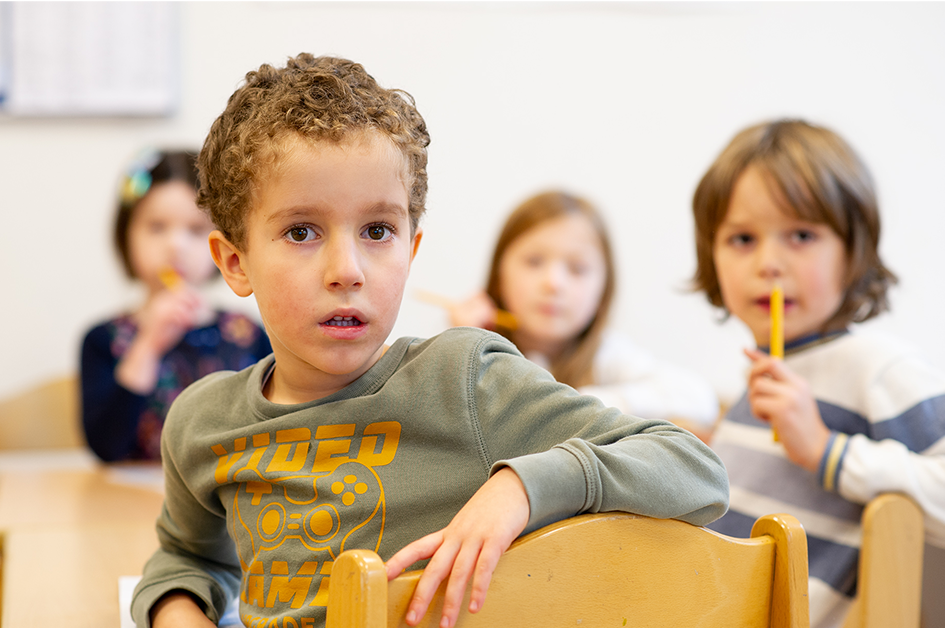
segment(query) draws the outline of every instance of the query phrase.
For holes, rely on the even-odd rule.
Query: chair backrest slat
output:
[[[806,583],[806,538],[795,518],[783,515],[767,524],[769,530],[749,539],[736,539],[678,521],[654,519],[622,513],[603,513],[576,517],[549,526],[517,540],[498,563],[483,609],[477,614],[462,613],[456,626],[468,628],[503,626],[546,628],[557,626],[648,626],[753,627],[803,628],[807,626]],[[332,574],[327,628],[375,628],[401,626],[406,607],[421,572],[411,572],[394,579],[386,588],[386,620],[371,624],[345,623],[351,610],[350,593],[341,593],[344,583],[335,577],[366,564],[363,559],[344,556],[336,560]],[[420,626],[438,627],[445,585],[438,592]],[[788,575],[781,579],[783,591],[774,588],[778,571],[793,575],[795,587],[787,591]],[[380,594],[364,594],[378,603]],[[794,561],[798,565],[781,565],[778,561]]]

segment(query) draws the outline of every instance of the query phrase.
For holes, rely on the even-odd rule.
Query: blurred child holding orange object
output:
[[[480,327],[494,330],[510,339],[525,356],[550,371],[556,379],[627,413],[643,417],[676,420],[700,435],[707,435],[720,411],[716,396],[709,384],[691,371],[656,359],[626,337],[606,328],[616,285],[612,251],[602,216],[588,200],[560,191],[548,191],[526,200],[510,214],[499,236],[492,259],[486,290],[448,308],[451,325]]]
[[[271,352],[268,339],[261,328],[244,315],[214,310],[198,289],[218,274],[206,242],[213,225],[196,204],[196,155],[181,151],[147,151],[134,163],[123,180],[113,238],[127,276],[144,284],[146,296],[140,307],[93,327],[83,341],[81,360],[83,424],[88,445],[102,460],[160,459],[160,434],[167,410],[180,391],[208,373],[224,369],[242,369]]]
[[[694,282],[713,305],[740,319],[751,331],[759,348],[744,351],[752,362],[745,396],[730,409],[711,441],[729,471],[732,508],[710,528],[737,537],[748,536],[756,514],[785,511],[798,517],[808,533],[811,625],[815,628],[841,625],[855,593],[862,507],[882,492],[902,492],[913,498],[924,510],[927,542],[945,548],[945,374],[930,367],[914,349],[876,332],[851,327],[887,310],[887,288],[897,280],[879,258],[880,217],[875,192],[867,169],[847,143],[830,130],[793,119],[755,125],[738,133],[702,178],[693,198],[698,266]],[[767,345],[780,343],[777,326],[783,325],[783,359]]]

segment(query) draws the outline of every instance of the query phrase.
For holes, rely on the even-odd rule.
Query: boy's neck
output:
[[[263,382],[262,394],[270,402],[282,405],[295,405],[323,399],[340,391],[358,379],[373,367],[388,350],[390,346],[385,344],[380,349],[376,357],[366,367],[356,372],[337,375],[309,370],[301,370],[294,374],[288,369],[279,367],[278,356],[269,374]]]

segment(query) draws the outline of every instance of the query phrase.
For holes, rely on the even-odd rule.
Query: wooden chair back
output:
[[[516,541],[498,563],[483,607],[477,615],[462,611],[456,625],[460,628],[511,626],[522,628],[660,627],[741,628],[804,628],[809,626],[807,552],[805,531],[793,516],[780,514],[757,519],[750,539],[736,539],[679,521],[655,519],[623,513],[602,513],[575,517],[540,529]],[[366,549],[343,552],[334,563],[330,583],[327,628],[385,628],[406,625],[402,619],[421,572],[408,572],[388,583],[382,559]],[[438,592],[420,626],[438,627],[445,585]]]
[[[51,380],[0,402],[0,450],[77,448],[85,446],[79,423],[79,395],[77,378],[73,375]]]
[[[859,561],[857,595],[844,624],[844,628],[918,628],[920,624],[924,542],[924,527],[922,511],[910,498],[898,493],[885,493],[868,502],[862,517],[862,542]]]

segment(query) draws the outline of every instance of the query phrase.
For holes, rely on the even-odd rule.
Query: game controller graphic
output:
[[[248,482],[241,485],[234,512],[234,531],[240,556],[245,564],[250,564],[260,552],[275,550],[288,542],[296,542],[313,552],[328,551],[332,561],[342,552],[349,537],[356,531],[360,531],[358,546],[377,549],[383,530],[385,515],[385,503],[383,489],[373,469],[358,462],[348,460],[327,474],[282,478],[274,482]]]

